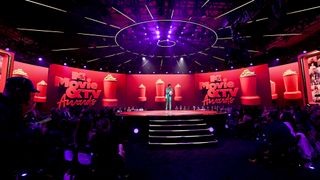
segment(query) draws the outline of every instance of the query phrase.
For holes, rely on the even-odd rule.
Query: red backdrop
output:
[[[234,100],[234,104],[239,104],[241,95],[240,76],[242,72],[246,69],[248,69],[256,73],[257,83],[256,87],[257,89],[257,95],[260,96],[261,100],[261,105],[267,106],[271,104],[271,94],[269,78],[269,74],[268,65],[264,65],[254,66],[240,69],[224,71],[207,73],[195,74],[195,86],[199,88],[199,82],[205,82],[210,81],[210,76],[213,75],[221,75],[221,78],[227,78],[227,81],[231,81],[234,82],[234,87],[239,88],[237,95]],[[195,93],[195,97],[197,97],[197,102],[200,103],[204,99],[204,95],[198,88]]]
[[[290,69],[297,72],[298,73],[300,73],[299,71],[299,67],[297,62],[293,63],[292,63],[284,65],[272,67],[269,68],[270,78],[270,80],[275,82],[276,86],[276,91],[278,95],[278,100],[276,100],[278,105],[283,106],[285,103],[285,99],[283,98],[285,90],[284,82],[283,78],[283,74],[286,70]],[[298,87],[301,92],[302,89],[301,76],[298,74],[298,81],[299,85]],[[301,102],[302,104],[302,99]]]
[[[43,80],[48,83],[48,68],[39,66],[33,65],[28,64],[16,61],[14,63],[14,70],[19,69],[21,69],[28,74],[28,78],[33,82],[35,87],[37,83]]]
[[[85,73],[86,78],[91,78],[92,82],[96,82],[98,86],[97,87],[98,90],[102,90],[98,99],[94,106],[94,107],[98,109],[102,107],[102,103],[101,101],[103,97],[103,81],[105,77],[109,74],[110,74],[117,79],[117,90],[116,95],[118,99],[118,105],[121,106],[127,102],[125,101],[127,101],[125,96],[127,87],[126,86],[126,75],[124,74],[113,73],[94,71],[82,69],[75,68],[52,64],[54,65],[50,65],[49,72],[48,94],[49,102],[50,106],[57,107],[57,102],[59,102],[62,96],[66,91],[66,88],[62,87],[58,87],[54,85],[55,79],[55,77],[70,78],[71,81],[72,76],[72,72],[83,73]]]

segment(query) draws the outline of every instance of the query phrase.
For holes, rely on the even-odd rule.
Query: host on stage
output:
[[[169,83],[167,88],[166,89],[166,110],[171,110],[172,108],[172,100],[173,90],[170,83]]]

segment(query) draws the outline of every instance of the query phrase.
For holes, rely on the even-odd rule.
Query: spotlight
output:
[[[159,29],[159,26],[156,26],[157,29]]]
[[[65,63],[62,65],[67,66],[67,63]]]
[[[116,72],[119,72],[119,70],[116,70]]]
[[[177,73],[179,74],[181,72],[178,71]]]
[[[306,49],[305,51],[304,49],[303,54],[307,53]]]
[[[158,40],[160,37],[160,35],[157,35]]]
[[[131,73],[131,71],[128,72]]]
[[[102,71],[102,68],[100,68],[100,71]]]
[[[142,60],[145,61],[147,59],[144,57],[142,57]]]
[[[214,132],[214,128],[213,127],[209,127],[208,129],[210,132]]]
[[[188,72],[191,73],[191,71]]]
[[[140,133],[139,132],[139,129],[138,128],[134,128],[133,132],[136,134]]]
[[[231,66],[230,68],[233,69],[235,67]]]
[[[171,36],[169,35],[166,37],[171,38]]]
[[[250,63],[250,66],[254,65],[252,64],[254,63]]]
[[[165,73],[168,74],[168,72]]]
[[[170,29],[172,29],[172,25],[171,24]]]
[[[42,61],[44,59],[40,57],[39,56],[38,61]]]
[[[200,71],[203,72],[203,70]]]
[[[173,31],[169,30],[168,33],[171,34],[172,32]]]
[[[9,48],[5,48],[6,51],[10,51],[10,49]]]
[[[158,35],[160,35],[160,31],[157,30],[156,33]]]
[[[182,57],[181,56],[180,61],[183,61],[185,59]]]
[[[82,67],[87,68],[87,66],[85,65]]]
[[[137,72],[140,74],[141,74],[141,71]]]
[[[145,37],[147,34],[148,33],[144,33]]]
[[[217,67],[215,70],[216,71],[218,71]]]
[[[154,70],[153,73],[154,74],[155,74]]]
[[[281,59],[277,58],[276,57],[276,61],[279,61]]]

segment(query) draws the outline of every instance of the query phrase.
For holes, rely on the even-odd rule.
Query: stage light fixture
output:
[[[279,61],[281,59],[277,58],[276,57],[276,61]]]
[[[100,71],[102,71],[102,68],[100,68]]]
[[[213,127],[209,127],[208,129],[211,133],[214,132],[214,128]]]
[[[217,67],[215,70],[218,71]]]
[[[134,128],[133,132],[136,134],[140,133],[139,132],[139,129],[138,128]]]
[[[254,65],[252,64],[254,63],[250,63],[250,66]]]
[[[5,48],[6,51],[10,51],[10,49],[9,48]]]
[[[188,72],[191,73],[191,71]]]
[[[130,73],[131,73],[131,70],[127,71]]]
[[[165,73],[168,74],[168,72]]]
[[[180,57],[180,61],[183,61],[185,59],[182,57]]]
[[[62,65],[67,66],[67,63],[65,63]]]
[[[143,59],[141,60],[146,61],[146,58],[144,57],[141,58]]]
[[[231,66],[230,68],[233,69],[235,67]]]
[[[304,49],[303,54],[307,53],[306,49],[305,51]]]
[[[155,74],[155,72],[152,73]]]
[[[203,70],[200,71],[203,72]]]
[[[86,70],[87,66],[86,65],[83,66]]]
[[[141,71],[137,72],[140,74],[141,74]]]
[[[172,32],[173,31],[169,30],[168,33],[171,34]]]
[[[39,56],[38,61],[42,61],[44,59],[40,57]]]
[[[116,70],[116,72],[119,72],[119,70]]]
[[[160,31],[157,30],[156,33],[158,35],[160,35]]]

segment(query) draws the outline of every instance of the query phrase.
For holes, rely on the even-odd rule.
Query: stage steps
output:
[[[214,135],[214,132],[210,132],[207,123],[202,119],[189,118],[191,119],[155,119],[149,120],[149,145],[183,145],[210,144],[214,144],[218,142]]]

